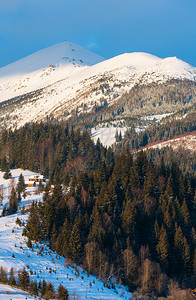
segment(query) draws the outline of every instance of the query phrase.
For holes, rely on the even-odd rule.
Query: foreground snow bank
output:
[[[2,284],[0,284],[0,299],[3,300],[11,300],[9,299],[15,300],[13,299],[22,300],[27,300],[34,299],[34,297],[30,297],[29,294],[19,289],[14,288],[8,285]]]

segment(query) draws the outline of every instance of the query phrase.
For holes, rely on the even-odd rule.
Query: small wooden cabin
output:
[[[36,187],[36,182],[34,181],[35,182],[31,181],[26,181],[25,184],[26,187]]]
[[[46,182],[46,180],[44,176],[42,175],[34,175],[30,177],[29,180],[29,181],[38,182]]]

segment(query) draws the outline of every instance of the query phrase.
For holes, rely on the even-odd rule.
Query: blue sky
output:
[[[161,57],[176,56],[196,66],[196,0],[68,0],[0,0],[0,67],[19,59],[36,51],[64,40],[68,40],[85,47],[107,58],[109,58],[122,53],[138,51],[147,52]]]

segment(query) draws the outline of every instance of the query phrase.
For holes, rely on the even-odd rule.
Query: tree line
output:
[[[195,113],[190,113],[186,118],[176,119],[174,119],[170,121],[165,122],[162,124],[155,124],[152,126],[147,127],[145,131],[142,131],[138,133],[140,134],[136,134],[134,126],[130,127],[132,128],[127,130],[124,137],[121,142],[114,146],[114,147],[116,151],[120,151],[124,148],[131,149],[138,149],[142,147],[146,146],[151,143],[153,143],[157,141],[162,141],[173,138],[178,135],[184,134],[188,132],[191,132],[196,130],[196,126]]]

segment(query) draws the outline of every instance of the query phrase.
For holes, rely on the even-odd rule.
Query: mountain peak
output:
[[[0,69],[0,78],[9,76],[17,76],[20,74],[26,74],[34,72],[41,69],[46,68],[53,65],[63,65],[74,62],[80,66],[91,65],[98,63],[104,60],[104,58],[82,47],[64,40],[63,42],[54,45],[43,49],[36,52],[27,56],[26,57],[8,65]]]

